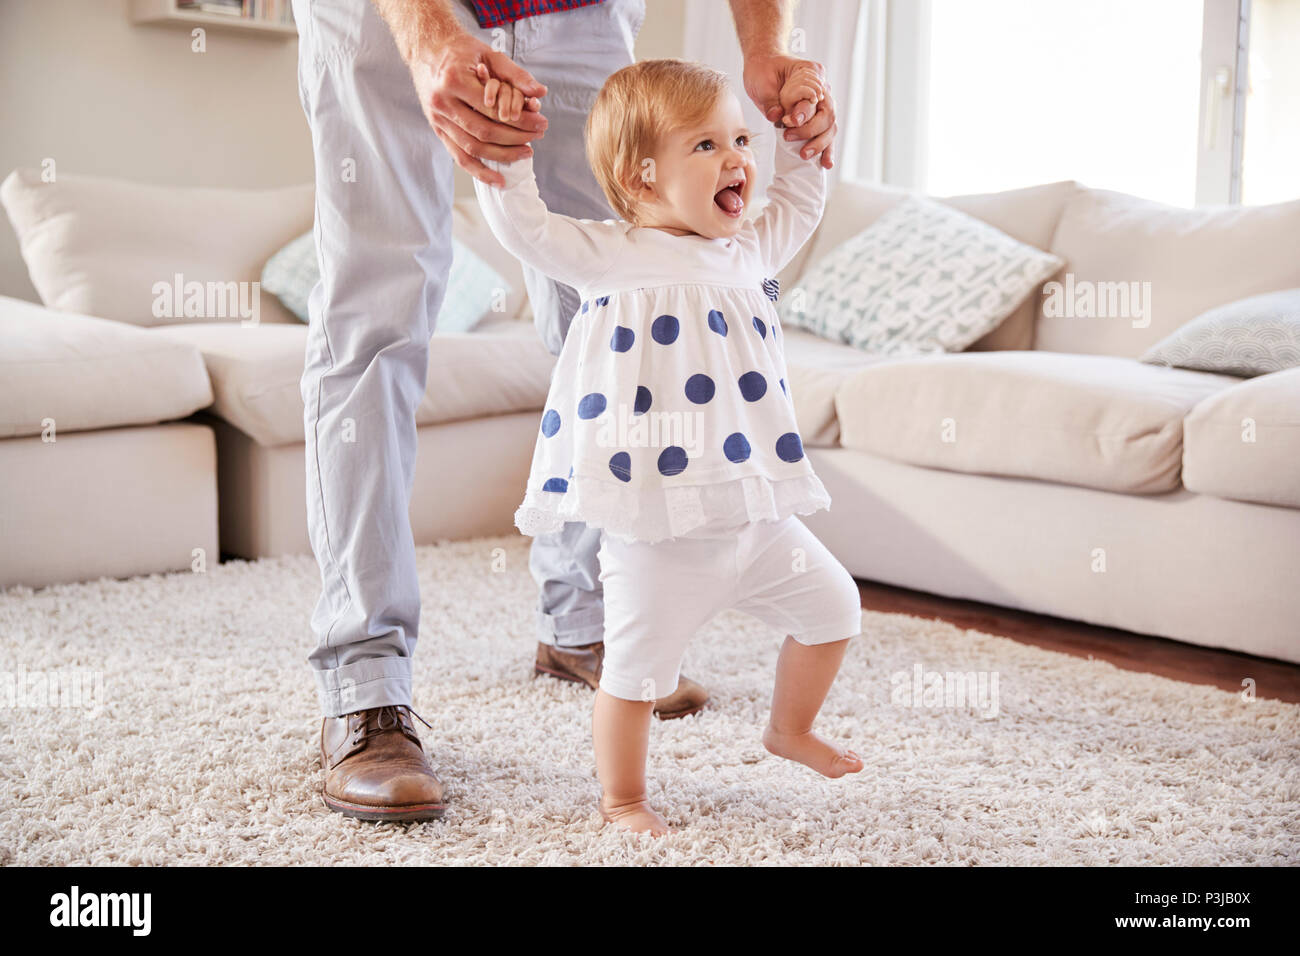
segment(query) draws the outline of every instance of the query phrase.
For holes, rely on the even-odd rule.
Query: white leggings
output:
[[[656,542],[631,541],[602,533],[599,555],[604,592],[605,646],[600,688],[613,696],[629,700],[651,700],[671,695],[678,685],[682,657],[692,635],[722,610],[737,608],[807,645],[838,641],[861,634],[861,607],[858,587],[849,573],[796,516],[776,522],[755,522],[723,536],[704,532]]]

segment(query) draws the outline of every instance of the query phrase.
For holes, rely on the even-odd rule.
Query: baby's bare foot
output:
[[[667,834],[671,829],[664,818],[649,805],[645,799],[615,807],[607,808],[605,799],[602,795],[598,805],[601,815],[605,821],[633,832],[647,832],[656,837]]]
[[[835,746],[810,730],[802,734],[784,734],[777,732],[770,723],[763,733],[763,744],[770,753],[801,763],[830,778],[837,778],[847,774],[861,771],[864,765],[861,759],[852,751]]]

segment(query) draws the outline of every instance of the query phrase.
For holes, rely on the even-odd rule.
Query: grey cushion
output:
[[[1155,344],[1140,357],[1141,362],[1250,377],[1300,366],[1300,289],[1286,289],[1245,298],[1208,310]]]
[[[806,271],[799,281],[803,294],[785,296],[777,310],[787,325],[798,325],[833,341],[846,343],[871,354],[904,356],[961,351],[989,333],[1018,308],[1035,287],[1064,264],[1059,258],[1020,242],[984,222],[941,203],[911,195]]]

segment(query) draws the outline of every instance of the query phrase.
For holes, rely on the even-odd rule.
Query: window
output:
[[[1300,0],[1249,0],[1248,88],[1245,102],[1241,200],[1245,204],[1264,204],[1300,198]]]
[[[874,121],[861,129],[855,174],[939,195],[993,191],[1067,179],[1182,206],[1213,203],[1261,204],[1300,198],[1300,0],[863,0],[867,38],[859,41],[860,56],[873,66],[862,85],[863,115]]]
[[[925,191],[937,195],[991,191],[1069,179],[1179,205],[1192,205],[1195,201],[1202,19],[1201,4],[1184,0],[932,0]]]

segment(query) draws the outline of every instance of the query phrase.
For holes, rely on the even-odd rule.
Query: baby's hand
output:
[[[791,93],[798,97],[790,113],[784,116],[781,121],[774,124],[778,127],[792,128],[802,126],[814,113],[818,104],[827,97],[826,84],[812,67],[802,67],[791,73],[781,91],[783,95]],[[803,104],[811,104],[811,110]]]
[[[484,106],[490,109],[495,106],[499,122],[511,122],[519,118],[523,109],[528,109],[535,112],[540,111],[540,99],[536,97],[525,97],[522,92],[505,81],[492,77],[487,64],[479,62],[475,66],[476,77],[484,84]]]

